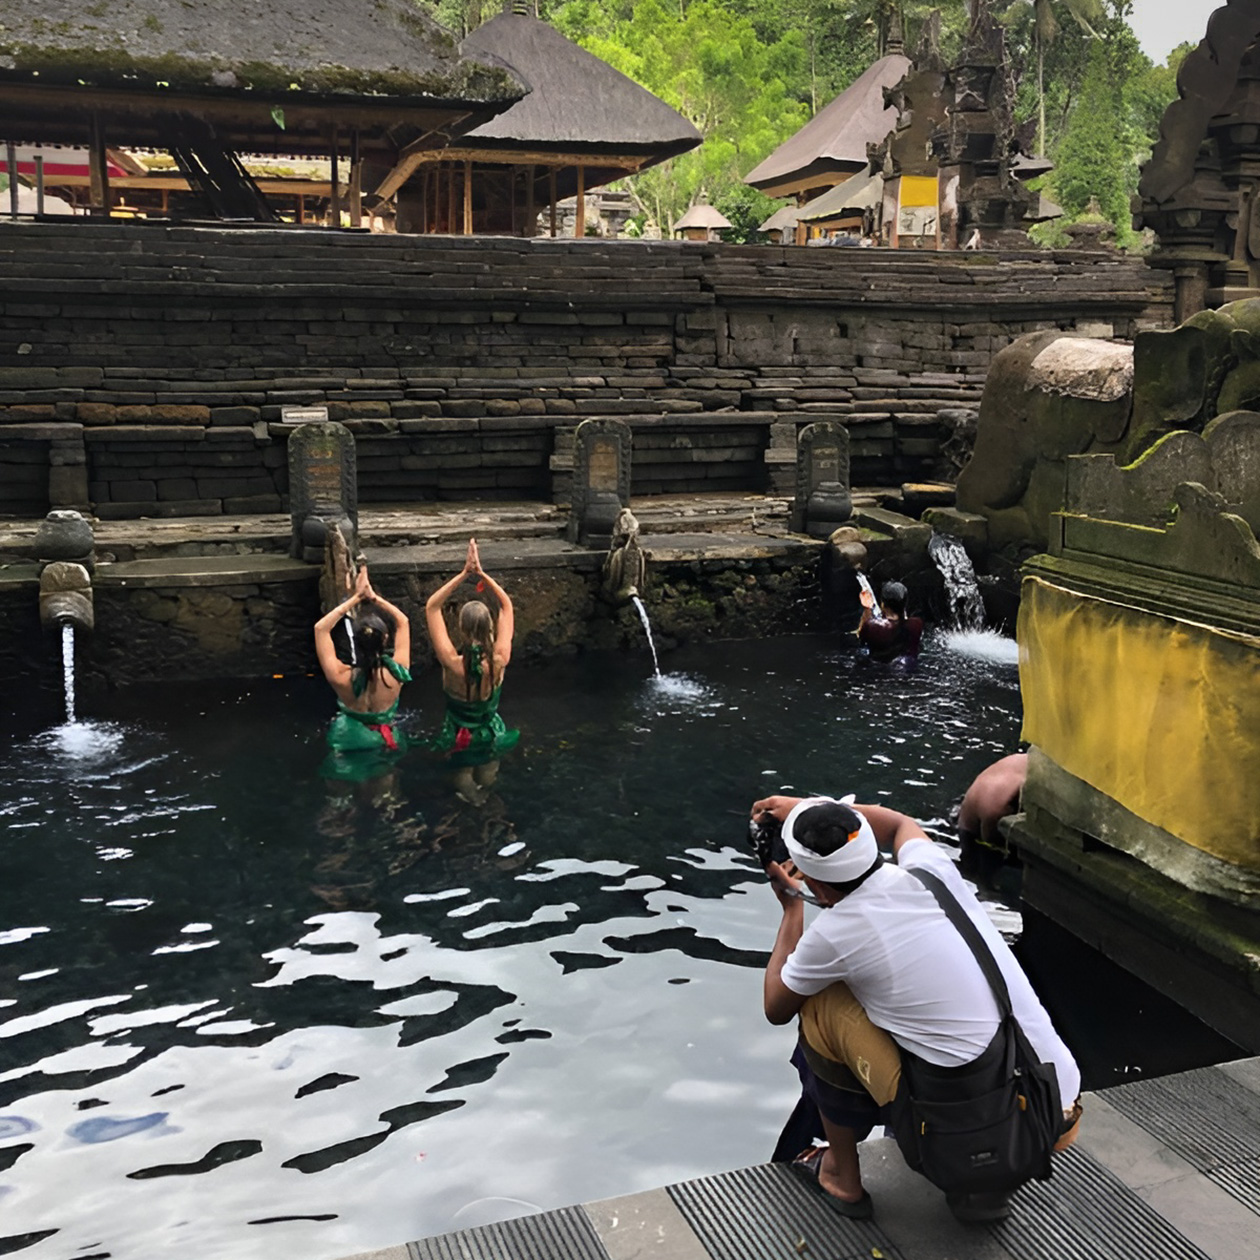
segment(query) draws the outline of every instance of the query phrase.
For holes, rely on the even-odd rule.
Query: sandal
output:
[[[856,1201],[849,1201],[840,1198],[825,1189],[820,1180],[821,1163],[828,1147],[824,1145],[809,1148],[791,1162],[790,1167],[818,1191],[839,1214],[854,1220],[870,1220],[873,1216],[873,1202],[869,1193],[864,1191],[862,1197]]]

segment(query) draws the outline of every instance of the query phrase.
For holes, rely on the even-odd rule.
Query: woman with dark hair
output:
[[[353,592],[314,625],[317,659],[338,700],[338,713],[329,730],[328,741],[334,753],[384,752],[388,754],[400,753],[406,746],[405,736],[393,726],[403,683],[410,681],[410,627],[407,615],[372,589],[365,564],[358,571]],[[347,618],[351,664],[340,659],[331,632],[343,618]],[[372,768],[365,768],[363,774],[337,777],[370,777]]]
[[[459,769],[455,784],[462,795],[478,804],[497,773],[498,758],[518,743],[520,731],[507,729],[497,710],[504,674],[511,657],[514,622],[513,604],[505,589],[482,568],[475,539],[470,539],[464,568],[434,592],[426,602],[426,621],[436,657],[442,669],[446,710],[443,726],[430,745],[443,754]],[[458,649],[452,641],[443,616],[444,603],[467,577],[476,577],[478,590],[488,587],[498,603],[497,621],[483,601],[471,599],[460,608],[457,623],[462,644]]]
[[[880,593],[880,612],[875,612],[873,596],[864,589],[860,597],[863,609],[858,628],[859,641],[866,645],[872,659],[884,662],[912,663],[917,660],[923,628],[923,620],[917,617],[907,617],[905,610],[907,595],[906,587],[899,582],[892,581],[884,583]]]

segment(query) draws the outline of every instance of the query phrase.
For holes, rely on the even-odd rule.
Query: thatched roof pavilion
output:
[[[873,63],[858,79],[744,177],[744,182],[773,197],[796,196],[801,206],[820,191],[837,185],[868,166],[867,144],[882,141],[897,123],[897,107],[885,103],[884,90],[899,83],[913,63],[897,50]]]
[[[715,239],[717,233],[733,226],[729,220],[714,207],[702,201],[690,207],[687,211],[674,225],[674,234],[681,233],[685,239],[705,241]]]
[[[776,210],[758,226],[758,232],[778,238],[772,243],[785,244],[794,243],[800,210],[796,205],[784,205]]]
[[[384,175],[414,146],[431,148],[493,116],[522,97],[529,88],[507,65],[458,48],[453,37],[406,0],[199,0],[195,5],[153,0],[5,0],[0,21],[0,118],[8,140],[44,143],[132,146],[209,154],[208,193],[220,192],[227,210],[248,208],[250,196],[235,153],[337,154],[374,159]]]
[[[861,233],[868,223],[867,211],[872,211],[881,205],[884,194],[884,181],[882,173],[866,169],[852,176],[846,181],[827,191],[797,211],[798,221],[819,229],[828,228]]]
[[[688,120],[648,91],[532,16],[506,11],[467,35],[462,45],[463,54],[507,63],[532,86],[530,94],[439,153],[420,154],[414,165],[421,169],[420,230],[532,234],[539,210],[551,207],[551,233],[555,235],[555,203],[571,196],[577,197],[576,235],[584,234],[584,194],[590,189],[637,172],[698,146],[702,136]]]

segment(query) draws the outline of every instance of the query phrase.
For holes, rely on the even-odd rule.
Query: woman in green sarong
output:
[[[473,804],[481,804],[497,774],[499,757],[517,744],[520,731],[508,729],[497,712],[504,673],[510,660],[514,627],[513,603],[505,590],[482,568],[476,541],[471,539],[464,568],[430,596],[426,604],[426,620],[435,655],[442,669],[446,711],[442,727],[429,746],[447,756],[456,769],[456,790]],[[458,586],[467,578],[476,577],[478,590],[488,587],[498,603],[497,620],[481,600],[470,600],[459,609],[458,624],[463,646],[456,648],[446,627],[442,607]]]
[[[410,627],[407,615],[372,589],[365,564],[358,570],[353,593],[314,624],[317,657],[325,676],[337,697],[339,711],[331,725],[327,736],[332,753],[325,766],[330,777],[362,781],[385,773],[406,748],[406,736],[394,725],[402,684],[410,680]],[[341,660],[332,639],[332,629],[348,615],[352,664]]]

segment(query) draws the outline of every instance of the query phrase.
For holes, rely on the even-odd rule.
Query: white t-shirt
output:
[[[900,1045],[931,1063],[953,1067],[973,1061],[989,1044],[999,1025],[996,999],[970,949],[929,890],[907,871],[917,867],[940,877],[978,927],[1006,979],[1014,1014],[1040,1058],[1055,1065],[1063,1106],[1070,1107],[1080,1092],[1080,1071],[1009,948],[945,852],[930,840],[911,840],[901,846],[896,865],[886,864],[836,905],[817,914],[782,969],[782,982],[795,993],[812,996],[837,980],[845,980],[873,1023],[888,1032]]]

